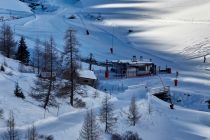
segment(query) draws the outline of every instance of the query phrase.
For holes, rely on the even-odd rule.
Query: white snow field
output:
[[[4,57],[0,55],[0,65],[5,61],[7,62],[6,72],[0,72],[0,108],[4,109],[4,117],[0,122],[0,132],[1,136],[6,130],[5,122],[8,117],[10,109],[14,111],[17,127],[22,134],[20,138],[24,139],[24,134],[29,126],[35,125],[40,134],[54,135],[55,140],[77,140],[83,121],[86,110],[92,108],[97,115],[104,94],[111,94],[112,100],[118,120],[115,131],[121,134],[126,131],[131,130],[138,133],[140,137],[144,140],[210,140],[210,113],[206,102],[210,97],[210,61],[209,57],[210,51],[209,47],[210,41],[210,30],[209,26],[210,22],[210,0],[97,0],[45,0],[44,4],[47,6],[47,10],[43,11],[39,9],[31,12],[28,5],[17,0],[0,0],[0,16],[4,19],[0,23],[7,22],[14,30],[16,40],[22,35],[25,35],[28,46],[33,50],[34,42],[38,36],[43,41],[51,36],[55,39],[58,50],[62,51],[64,34],[67,28],[74,28],[77,32],[77,37],[80,44],[79,49],[82,56],[87,57],[91,52],[97,60],[104,61],[106,60],[129,59],[134,55],[138,57],[151,58],[158,66],[165,67],[166,65],[172,68],[172,74],[162,74],[158,76],[145,77],[126,79],[105,79],[100,77],[99,97],[93,98],[96,89],[84,85],[83,90],[87,90],[87,97],[83,97],[88,106],[83,109],[76,109],[69,106],[68,99],[57,99],[61,104],[59,109],[50,107],[44,116],[44,110],[40,107],[38,102],[33,99],[28,95],[36,75],[31,73],[24,73],[18,72],[18,62]],[[168,103],[164,102],[149,94],[145,87],[152,88],[163,86],[161,82],[160,77],[165,85],[170,86],[172,99],[175,104],[175,109],[171,110]],[[126,120],[125,112],[132,96],[136,96],[141,116],[139,123],[134,127],[130,126]],[[15,97],[13,93],[17,81],[26,95],[25,101]],[[178,84],[178,88],[173,85],[176,71],[179,71]],[[109,140],[110,136],[102,133],[101,139]],[[207,63],[203,63],[203,55],[207,55]],[[113,47],[114,53],[110,54],[110,47]],[[69,19],[73,14],[77,18]],[[93,67],[96,70],[104,68]],[[149,106],[152,110],[149,114]],[[86,34],[87,29],[90,34]],[[107,93],[102,90],[106,89]]]
[[[29,7],[24,3],[20,1],[14,0],[8,0],[4,1],[6,0],[1,0],[0,3],[1,7],[0,5],[1,9],[16,11],[20,11],[27,12],[31,13],[31,11]]]

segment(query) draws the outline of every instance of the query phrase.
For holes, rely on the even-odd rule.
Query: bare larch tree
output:
[[[37,69],[37,73],[40,74],[41,62],[41,58],[43,51],[41,47],[40,40],[37,38],[35,43],[33,55],[33,63],[34,67],[38,68]]]
[[[1,27],[0,34],[0,50],[5,56],[9,58],[13,55],[15,54],[15,48],[16,44],[14,40],[13,32],[10,26],[4,23]]]
[[[53,94],[53,83],[55,79],[54,75],[53,77],[53,72],[56,68],[55,62],[57,61],[56,58],[57,58],[56,55],[54,48],[55,48],[55,44],[53,38],[51,37],[49,42],[46,41],[45,46],[45,51],[43,57],[44,65],[42,69],[42,72],[46,74],[48,76],[44,77],[39,77],[35,82],[35,87],[32,87],[32,97],[33,97],[38,100],[42,102],[43,103],[43,107],[46,111],[47,107],[48,106],[56,106],[56,100]]]
[[[44,108],[45,110],[48,105],[50,100],[50,97],[52,93],[51,94],[52,90],[52,88],[53,84],[52,86],[53,82],[53,60],[54,62],[53,56],[54,44],[55,44],[53,39],[51,36],[49,43],[49,49],[48,47],[49,51],[49,59],[48,64],[49,62],[49,68],[48,66],[50,74],[49,81],[48,91],[47,92],[44,103]]]
[[[78,71],[77,73],[78,66],[77,61],[79,56],[78,55],[78,49],[77,47],[78,43],[76,39],[75,31],[71,29],[68,29],[66,32],[65,39],[65,43],[63,57],[63,74],[62,78],[65,79],[65,83],[64,84],[61,88],[60,91],[61,95],[68,95],[70,98],[70,103],[72,107],[74,104],[74,95],[76,90],[78,86],[77,82],[78,80]]]
[[[39,135],[37,131],[35,126],[33,125],[32,127],[28,129],[26,136],[26,140],[38,140]]]
[[[80,136],[79,139],[82,140],[99,140],[100,138],[100,133],[98,124],[97,124],[95,116],[92,110],[92,109],[89,111],[87,111],[83,124],[82,128],[80,132]]]
[[[8,140],[19,140],[19,136],[17,131],[15,127],[15,122],[14,115],[12,111],[10,111],[9,118],[7,121],[7,131],[4,136],[3,139]]]
[[[106,93],[106,95],[103,100],[102,102],[102,106],[100,110],[100,121],[105,124],[105,132],[107,133],[111,133],[113,132],[113,128],[116,122],[116,117],[115,119],[113,109],[113,105],[110,101],[109,102],[110,98]]]
[[[128,121],[130,124],[131,125],[135,126],[138,121],[139,121],[140,117],[138,110],[138,107],[136,103],[136,98],[133,96],[131,99],[130,105],[129,108],[127,115],[128,119]]]

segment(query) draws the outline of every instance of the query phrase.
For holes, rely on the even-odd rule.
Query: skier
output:
[[[113,54],[113,48],[110,48],[110,53]]]
[[[86,29],[86,34],[89,35],[89,31],[87,30]]]
[[[204,54],[204,61],[202,62],[206,63],[206,56]]]
[[[176,70],[176,80],[178,78],[179,74],[178,70],[177,72]]]

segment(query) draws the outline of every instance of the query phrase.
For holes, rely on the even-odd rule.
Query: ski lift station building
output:
[[[151,61],[153,60],[143,59],[141,56],[140,59],[137,59],[136,56],[132,56],[134,57],[130,60],[115,60],[110,63],[112,63],[112,67],[111,71],[115,73],[116,77],[117,76],[134,77],[150,75],[152,75],[156,74],[156,65]]]

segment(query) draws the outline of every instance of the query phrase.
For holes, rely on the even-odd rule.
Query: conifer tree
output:
[[[29,59],[30,55],[28,49],[27,48],[27,44],[26,46],[25,40],[23,36],[22,35],[18,45],[18,49],[16,55],[16,59],[20,61],[22,61],[20,62],[26,65],[30,64],[29,63]]]
[[[21,88],[20,88],[18,83],[16,83],[15,91],[14,92],[15,96],[20,98],[25,99],[25,97],[23,93]]]

